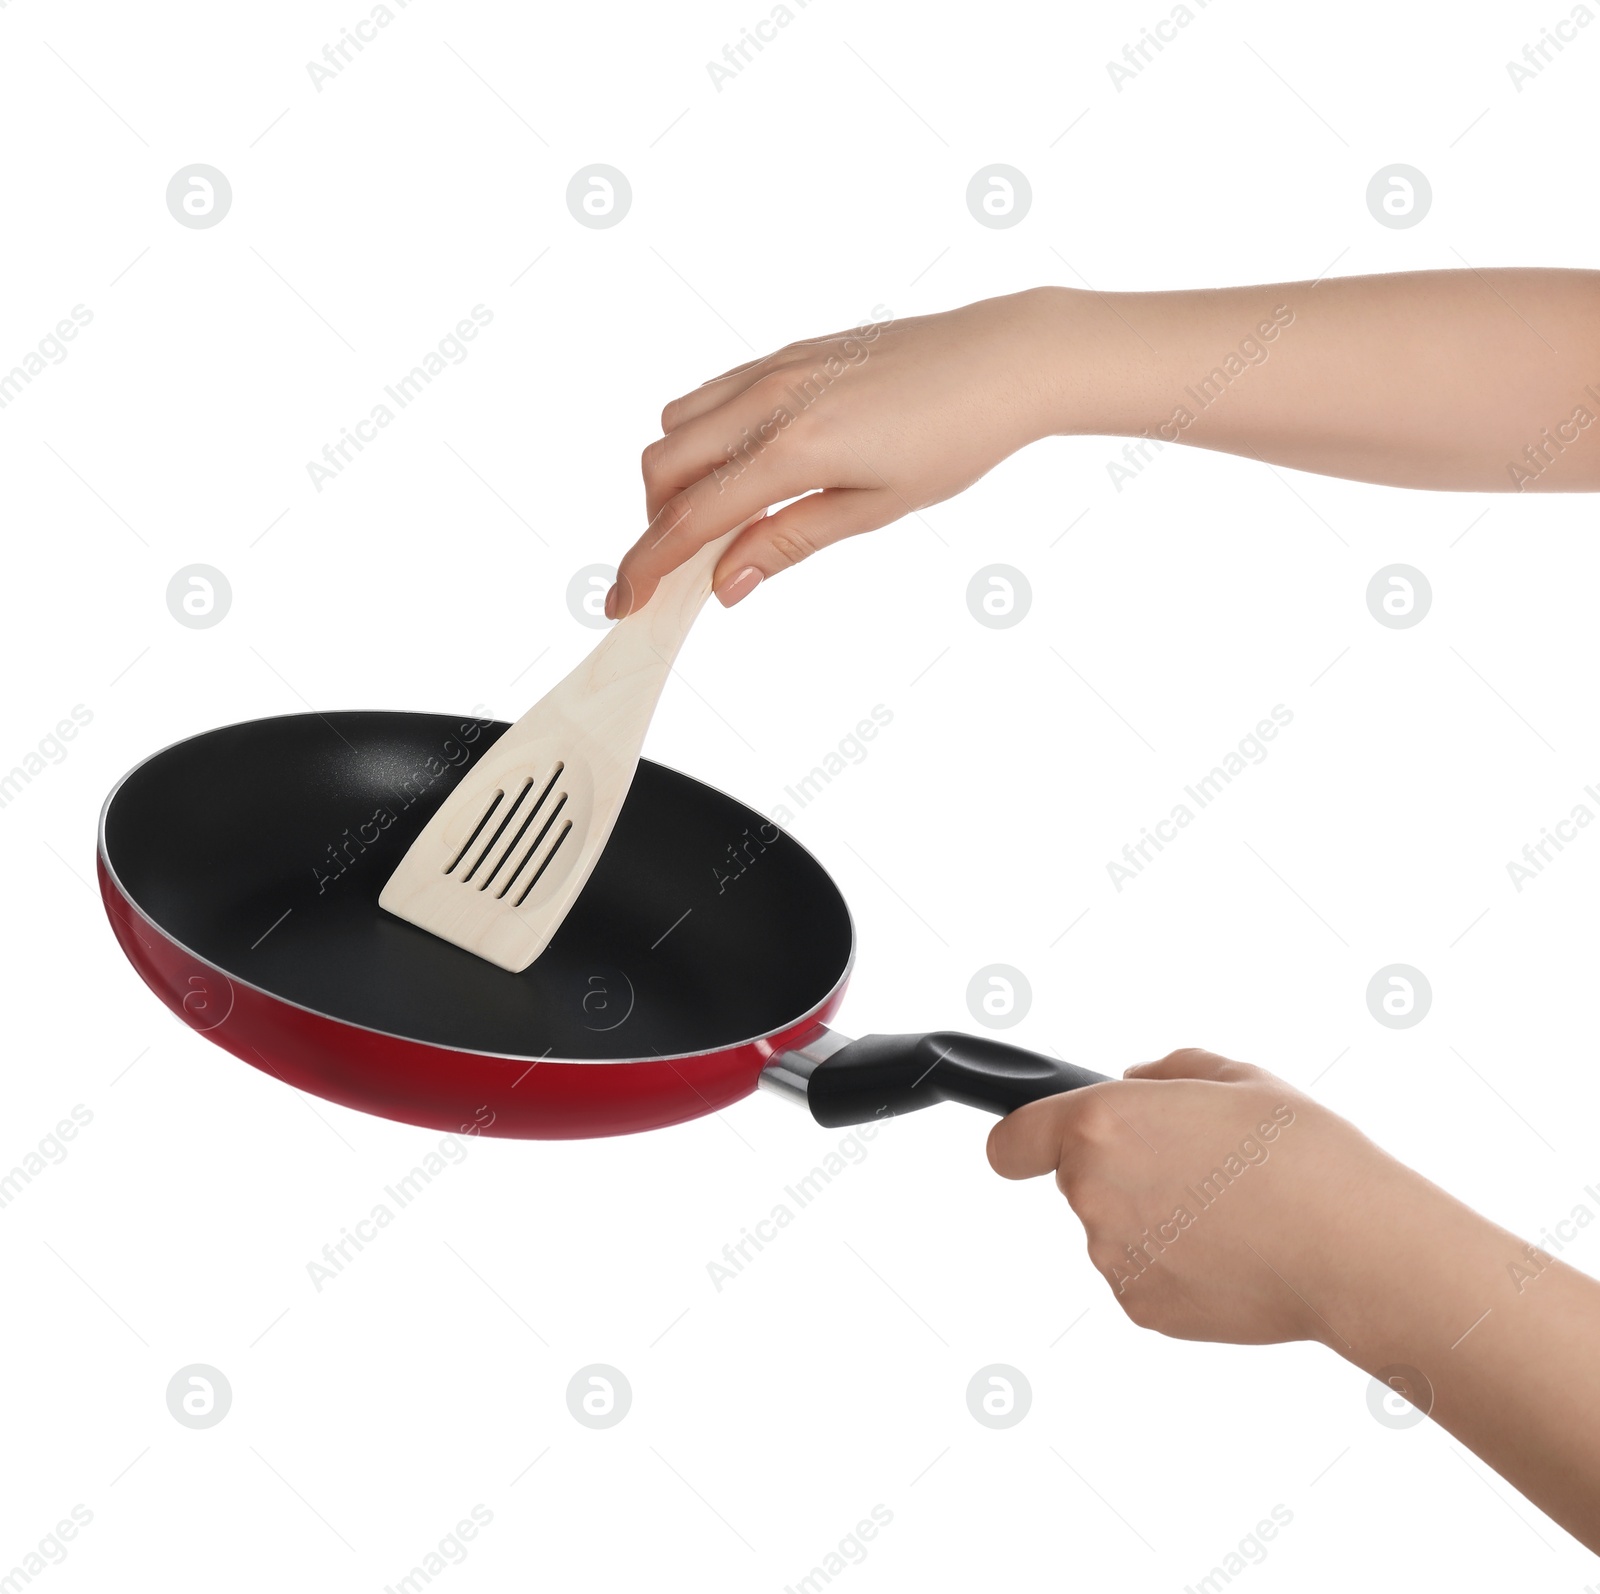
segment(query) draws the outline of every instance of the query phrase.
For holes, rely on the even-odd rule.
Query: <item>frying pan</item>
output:
[[[764,1084],[805,1104],[819,1124],[841,1127],[951,1099],[998,1112],[1103,1078],[1082,1068],[990,1040],[951,1034],[873,1035],[852,1041],[827,1026],[843,998],[855,951],[853,924],[841,893],[809,852],[755,811],[688,776],[644,760],[599,866],[548,950],[526,971],[513,975],[380,910],[377,896],[396,863],[459,778],[507,727],[503,722],[423,713],[354,712],[274,717],[211,730],[157,752],[120,780],[102,809],[97,866],[103,902],[121,947],[145,982],[184,1022],[227,1051],[295,1087],[360,1110],[435,1129],[527,1138],[587,1138],[663,1127],[723,1108]]]

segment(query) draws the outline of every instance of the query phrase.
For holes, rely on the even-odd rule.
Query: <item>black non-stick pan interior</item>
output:
[[[105,819],[106,856],[123,889],[166,934],[226,973],[310,1009],[383,1032],[461,1049],[520,1056],[604,1060],[707,1051],[779,1031],[821,1004],[848,969],[853,933],[843,898],[816,859],[754,811],[683,774],[643,761],[599,867],[551,945],[529,970],[512,975],[380,910],[377,895],[398,860],[463,772],[506,727],[428,713],[346,712],[269,718],[211,731],[173,746],[140,765],[117,790]]]

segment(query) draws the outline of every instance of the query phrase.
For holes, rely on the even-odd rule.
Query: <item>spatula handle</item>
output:
[[[624,617],[614,629],[619,632],[629,627],[647,637],[648,644],[670,663],[711,592],[716,565],[725,549],[750,525],[762,517],[758,514],[703,546],[660,580],[654,593],[641,608]]]

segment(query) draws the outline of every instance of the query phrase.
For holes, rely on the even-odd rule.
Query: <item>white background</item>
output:
[[[1053,1188],[997,1181],[981,1153],[989,1120],[951,1107],[901,1121],[720,1294],[706,1265],[838,1139],[769,1096],[658,1135],[592,1143],[480,1142],[320,1295],[305,1267],[437,1138],[297,1095],[186,1031],[125,967],[89,886],[98,805],[123,770],[180,735],[310,705],[520,713],[593,644],[563,596],[576,569],[615,560],[643,526],[636,460],[666,399],[752,354],[868,316],[918,314],[1043,281],[1150,290],[1439,266],[1594,264],[1589,160],[1600,28],[1590,27],[1519,95],[1505,65],[1565,4],[1287,7],[1218,0],[1119,93],[1105,66],[1164,6],[810,6],[719,93],[705,64],[766,13],[762,3],[542,8],[417,0],[319,93],[305,70],[361,4],[98,6],[15,0],[0,9],[0,369],[82,303],[94,321],[0,416],[5,559],[0,765],[11,767],[79,702],[93,722],[0,816],[8,996],[0,1170],[81,1102],[94,1122],[0,1214],[6,1369],[0,1401],[0,1574],[81,1502],[94,1516],[46,1588],[382,1589],[480,1503],[494,1516],[445,1587],[784,1588],[881,1503],[894,1515],[846,1586],[1182,1589],[1281,1504],[1293,1513],[1251,1589],[1580,1587],[1593,1559],[1438,1429],[1375,1422],[1363,1374],[1309,1345],[1250,1350],[1162,1341],[1123,1320]],[[842,884],[859,926],[859,968],[840,1023],[851,1032],[972,1026],[966,983],[988,963],[1021,968],[1035,1000],[1010,1037],[1108,1071],[1194,1043],[1260,1062],[1315,1093],[1443,1185],[1533,1239],[1600,1186],[1591,1009],[1600,841],[1591,830],[1519,896],[1504,866],[1600,780],[1591,683],[1599,569],[1591,501],[1385,491],[1171,447],[1119,494],[1105,468],[1121,444],[1086,438],[1037,446],[955,501],[826,555],[700,624],[653,727],[648,752],[768,810],[877,703],[894,722],[793,826]],[[1104,866],[1279,702],[1295,716],[1270,753],[1121,895]],[[320,495],[304,466],[478,303],[494,313],[472,350]],[[972,173],[997,160],[1029,175],[1033,211],[1009,231],[977,226],[963,200]],[[1434,608],[1409,631],[1378,626],[1363,599],[1370,575],[1396,561],[1427,572]],[[233,210],[212,230],[181,228],[164,205],[168,178],[193,161],[227,173]],[[579,227],[563,198],[573,172],[600,161],[628,174],[634,207],[612,230]],[[1425,971],[1434,1006],[1415,1029],[1386,1030],[1366,1010],[1366,981],[1393,961]],[[1434,207],[1409,231],[1378,226],[1363,199],[1371,175],[1397,161],[1428,174]],[[1026,1420],[993,1432],[967,1414],[967,1380],[993,1361],[1020,1367],[1034,1390]],[[224,570],[235,596],[221,625],[187,630],[167,613],[168,578],[195,561]],[[603,1433],[568,1416],[567,1379],[594,1361],[626,1371],[634,1408]],[[233,1410],[201,1433],[167,1415],[166,1382],[192,1361],[227,1374]],[[1007,631],[970,618],[967,580],[997,561],[1027,574],[1033,609]],[[1592,1270],[1593,1229],[1563,1254]]]

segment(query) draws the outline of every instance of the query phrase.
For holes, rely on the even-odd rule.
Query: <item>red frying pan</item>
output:
[[[512,975],[380,910],[377,895],[395,865],[466,768],[507,728],[503,723],[414,713],[361,712],[269,718],[206,732],[157,753],[121,779],[102,809],[97,865],[103,900],[120,945],[143,979],[183,1021],[236,1056],[299,1088],[360,1110],[431,1128],[530,1138],[591,1137],[659,1128],[721,1109],[763,1084],[802,1101],[825,1127],[861,1122],[949,1099],[1000,1112],[1104,1077],[991,1040],[948,1034],[844,1037],[826,1026],[842,1000],[854,957],[854,928],[839,889],[805,849],[753,810],[681,773],[644,761],[599,866],[548,950],[526,971]]]

